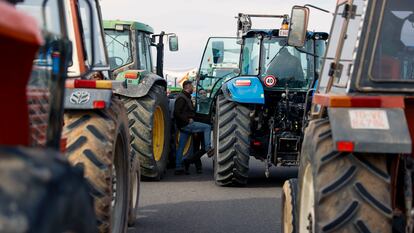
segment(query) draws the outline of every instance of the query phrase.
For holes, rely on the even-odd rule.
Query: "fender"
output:
[[[146,71],[136,70],[130,70],[119,73],[115,79],[117,83],[123,83],[123,85],[117,85],[113,87],[113,92],[119,95],[132,98],[137,98],[141,97],[146,96],[153,85],[156,84],[166,87],[167,83],[165,79],[155,74]]]
[[[257,77],[253,76],[249,77],[250,76],[242,76],[244,77],[239,77],[231,79],[224,83],[221,88],[223,93],[226,98],[232,101],[240,103],[253,104],[265,104],[263,84],[261,82]],[[244,82],[243,81],[247,84],[243,85],[236,85],[236,83]]]
[[[339,148],[339,143],[344,142],[351,145],[352,152],[373,153],[412,154],[412,142],[406,117],[403,108],[328,108],[328,112],[331,128],[334,149],[337,151],[344,151]],[[376,117],[374,120],[369,121],[360,113],[374,112]],[[371,121],[376,123],[370,123]]]

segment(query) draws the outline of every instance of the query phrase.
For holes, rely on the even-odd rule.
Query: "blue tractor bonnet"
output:
[[[223,84],[222,89],[224,95],[232,101],[240,103],[255,104],[265,104],[264,91],[263,86],[261,82],[257,77],[253,76],[242,76],[244,77],[239,77],[231,79]]]

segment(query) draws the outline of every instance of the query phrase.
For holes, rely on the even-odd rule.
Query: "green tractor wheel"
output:
[[[123,98],[124,103],[128,113],[130,134],[131,134],[131,140],[130,142],[133,152],[136,153],[140,161],[141,171],[141,177],[160,180],[165,172],[168,159],[170,135],[170,121],[168,105],[168,99],[162,86],[154,85],[146,96],[139,98]]]
[[[128,218],[128,225],[130,226],[134,226],[136,222],[138,211],[139,202],[141,186],[140,187],[141,182],[140,167],[139,158],[135,155],[133,149],[131,152],[131,163],[130,178],[131,176],[130,183],[130,200]]]

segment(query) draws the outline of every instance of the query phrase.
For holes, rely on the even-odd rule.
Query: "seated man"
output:
[[[204,151],[210,156],[212,156],[213,152],[211,145],[211,126],[207,124],[199,122],[194,122],[195,113],[195,109],[191,100],[191,95],[193,91],[192,81],[185,81],[183,84],[183,90],[177,97],[175,103],[174,112],[174,116],[177,127],[180,132],[179,144],[176,153],[176,169],[175,174],[184,174],[183,163],[182,158],[185,145],[188,138],[191,133],[202,132],[204,133],[204,144],[205,146]]]

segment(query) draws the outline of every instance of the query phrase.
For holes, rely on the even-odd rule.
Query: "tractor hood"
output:
[[[222,85],[222,90],[225,96],[232,101],[241,103],[254,104],[264,104],[265,101],[264,96],[264,91],[263,86],[261,82],[257,77],[253,76],[242,76],[240,77],[233,78],[229,80]]]

